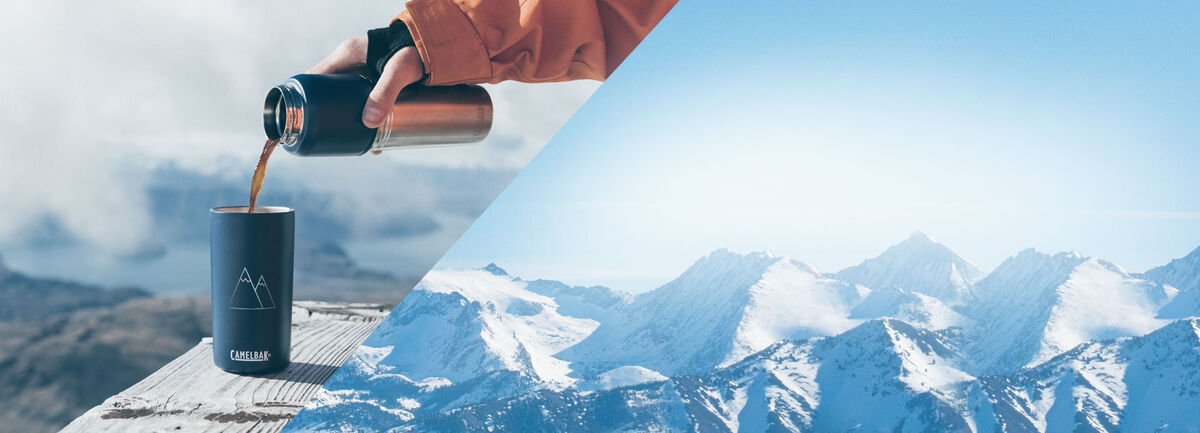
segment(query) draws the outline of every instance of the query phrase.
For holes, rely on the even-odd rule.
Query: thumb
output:
[[[370,94],[362,115],[362,120],[365,126],[372,128],[378,128],[382,123],[385,117],[389,113],[399,94],[405,87],[419,80],[423,75],[423,65],[416,50],[410,46],[399,51],[388,60],[377,83]]]

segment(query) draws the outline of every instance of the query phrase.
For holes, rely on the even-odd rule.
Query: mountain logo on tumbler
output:
[[[257,283],[252,280],[247,268],[244,267],[229,302],[229,309],[248,310],[261,310],[274,309],[275,305],[264,277],[261,274]]]

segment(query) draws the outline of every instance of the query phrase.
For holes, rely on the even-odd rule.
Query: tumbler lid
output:
[[[254,214],[274,214],[294,212],[294,209],[288,207],[278,206],[255,206],[255,210]],[[213,213],[249,213],[249,206],[227,206],[223,207],[216,207],[209,210]]]

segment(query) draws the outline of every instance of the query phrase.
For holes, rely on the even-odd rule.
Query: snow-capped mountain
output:
[[[575,287],[551,280],[526,281],[509,275],[494,264],[479,270],[434,270],[288,426],[290,431],[510,431],[915,432],[1200,431],[1200,319],[1164,320],[1188,305],[1174,287],[1133,277],[1114,263],[1073,253],[1045,254],[1030,249],[1011,257],[985,278],[965,287],[969,302],[955,306],[903,284],[874,287],[839,280],[799,261],[761,253],[739,254],[720,249],[697,261],[675,280],[651,292],[632,296],[600,287]],[[908,275],[904,281],[950,281],[939,267],[926,267],[925,275]],[[932,263],[945,256],[941,247],[928,249],[930,257],[907,257],[908,263]],[[923,243],[916,235],[888,251]]]
[[[379,431],[412,420],[416,413],[446,411],[540,390],[561,390],[578,382],[569,376],[568,363],[552,355],[584,338],[600,324],[594,319],[561,314],[557,299],[564,299],[576,312],[583,311],[597,317],[608,317],[628,303],[628,295],[601,287],[578,288],[551,281],[526,282],[508,275],[504,270],[493,264],[478,270],[437,270],[430,272],[331,379],[295,423],[315,432],[345,427],[363,431],[366,425],[348,424],[340,416],[350,412],[378,423]],[[610,383],[635,383],[627,377],[605,377]]]
[[[937,241],[918,231],[902,242],[889,248],[879,256],[866,260],[860,264],[840,271],[832,276],[836,279],[854,284],[860,284],[874,290],[899,288],[909,292],[927,295],[953,305],[967,301],[971,285],[982,279],[987,273]]]
[[[944,335],[892,319],[879,319],[864,323],[840,335],[797,342],[782,342],[712,375],[739,386],[722,394],[714,387],[707,395],[732,397],[710,398],[713,407],[729,415],[726,424],[730,431],[906,431],[968,431],[962,408],[956,395],[958,389],[975,378],[956,368],[959,361],[958,351]]]
[[[1182,293],[1194,291],[1200,291],[1200,246],[1184,257],[1171,260],[1168,264],[1151,269],[1137,276],[1141,278],[1163,284],[1171,285],[1176,288]]]
[[[799,432],[858,431],[942,432],[969,431],[965,408],[954,393],[975,378],[954,368],[957,353],[943,336],[889,318],[864,323],[836,337],[780,342],[733,365],[706,373],[643,381],[633,385],[590,392],[540,392],[500,400],[418,420],[413,428],[419,431],[705,431],[713,432],[762,431]]]
[[[574,317],[588,318],[601,322],[605,322],[624,310],[634,300],[632,295],[601,286],[571,286],[558,281],[550,280],[534,280],[526,283],[526,290],[552,298],[557,304],[559,313]]]
[[[591,333],[600,323],[590,319],[566,316],[557,313],[557,305],[552,298],[526,290],[524,281],[482,270],[445,270],[429,273],[421,282],[365,342],[366,346],[394,348],[378,362],[389,367],[390,371],[412,379],[441,378],[456,383],[476,378],[495,371],[519,372],[544,382],[565,385],[569,384],[567,363],[552,356],[556,353],[578,342]]]
[[[605,322],[583,341],[559,354],[559,358],[573,362],[572,368],[584,375],[595,374],[620,366],[636,365],[667,375],[696,373],[731,364],[780,340],[835,335],[855,325],[856,321],[849,318],[849,310],[867,295],[866,290],[827,277],[801,261],[776,257],[768,253],[737,254],[726,250],[718,250],[696,262],[678,278],[659,288],[639,296],[616,319]]]
[[[1059,432],[1076,431],[1099,432],[1200,432],[1200,362],[1200,319],[1193,318],[1174,322],[1145,336],[1083,344],[1038,366],[1011,375],[982,378],[973,390],[981,396],[976,414],[979,432]]]
[[[1029,248],[1006,260],[974,288],[976,298],[969,312],[974,321],[968,332],[972,355],[976,358],[975,371],[1002,372],[1045,361],[1088,340],[1143,335],[1164,325],[1166,321],[1156,318],[1159,309],[1176,294],[1176,289],[1132,277],[1119,266],[1109,261],[1082,256],[1074,252],[1049,255]]]
[[[1171,260],[1168,264],[1151,269],[1137,276],[1144,279],[1176,288],[1180,293],[1159,311],[1159,319],[1176,319],[1196,316],[1200,316],[1200,246],[1186,256]]]
[[[1191,290],[1179,293],[1168,303],[1161,308],[1158,313],[1158,318],[1171,320],[1191,317],[1200,316],[1200,290]]]
[[[862,302],[850,310],[849,319],[895,318],[927,329],[938,330],[954,327],[959,327],[968,323],[968,319],[940,300],[923,294],[911,292],[898,288],[892,288],[872,291]]]

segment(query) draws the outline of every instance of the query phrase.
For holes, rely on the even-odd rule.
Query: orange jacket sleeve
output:
[[[399,17],[410,30],[428,74],[425,85],[445,85],[463,83],[494,83],[507,80],[526,82],[549,82],[582,79],[604,80],[667,13],[678,0],[411,0]]]

